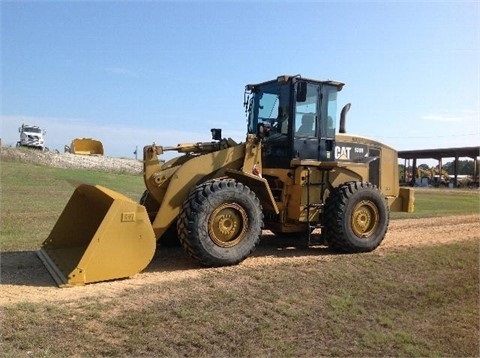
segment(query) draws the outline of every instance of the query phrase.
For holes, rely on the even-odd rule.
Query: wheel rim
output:
[[[208,226],[210,237],[215,244],[221,247],[232,247],[239,243],[246,235],[248,224],[248,217],[246,211],[239,205],[235,203],[225,203],[214,210],[209,219]]]
[[[352,213],[352,229],[356,236],[361,238],[365,238],[369,237],[374,234],[377,229],[379,225],[379,211],[377,206],[371,201],[364,200],[358,203],[355,207]]]

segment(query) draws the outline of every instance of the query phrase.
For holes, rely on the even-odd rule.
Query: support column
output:
[[[458,187],[458,165],[459,157],[457,156],[455,156],[454,163],[454,184],[453,182],[454,188],[456,188]]]
[[[417,159],[415,158],[413,158],[412,173],[412,186],[415,186],[416,182],[417,174]]]
[[[439,164],[438,165],[439,168],[438,173],[438,186],[440,187],[442,185],[443,177],[443,169],[442,160],[441,156],[438,160]]]

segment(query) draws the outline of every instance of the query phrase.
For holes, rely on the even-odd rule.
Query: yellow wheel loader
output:
[[[373,251],[384,239],[389,221],[389,211],[413,211],[414,197],[412,188],[399,188],[397,151],[377,141],[345,133],[345,120],[350,104],[341,110],[339,129],[335,128],[337,116],[337,94],[345,84],[339,82],[311,80],[297,76],[281,76],[274,80],[245,86],[244,104],[247,117],[247,135],[244,143],[222,138],[221,129],[212,129],[212,141],[167,147],[154,144],[144,147],[144,178],[146,190],[138,204],[120,194],[99,186],[79,185],[39,252],[40,257],[60,286],[77,285],[132,276],[145,268],[154,255],[156,241],[177,237],[188,255],[207,266],[235,265],[250,255],[259,243],[263,229],[271,230],[276,235],[292,235],[300,240],[309,236],[314,229],[321,229],[323,239],[333,250],[350,253]],[[181,155],[162,164],[158,158],[166,151],[178,151]]]
[[[73,154],[80,155],[89,155],[104,156],[104,150],[103,145],[101,141],[90,138],[77,138],[72,141],[70,147],[66,146],[66,150]]]

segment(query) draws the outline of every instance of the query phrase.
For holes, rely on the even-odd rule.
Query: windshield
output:
[[[250,97],[247,101],[248,133],[256,133],[259,124],[263,124],[269,130],[270,134],[278,133],[284,134],[288,134],[288,115],[289,93],[289,88],[287,84],[280,84],[276,82],[264,84],[255,88],[250,95]]]
[[[24,132],[39,133],[41,133],[41,129],[37,127],[29,127],[25,126],[23,129]]]

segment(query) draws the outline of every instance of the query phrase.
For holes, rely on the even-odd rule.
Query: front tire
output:
[[[180,242],[189,255],[197,260],[205,266],[223,266],[236,264],[242,261],[254,251],[260,240],[263,223],[263,215],[260,203],[255,193],[243,184],[230,179],[208,181],[196,187],[191,193],[183,206],[177,222]]]
[[[385,198],[373,184],[360,182],[351,182],[334,189],[328,198],[325,205],[324,216],[325,237],[330,247],[335,250],[349,253],[366,252],[372,251],[383,241],[388,227],[389,219],[389,215],[388,206]]]

